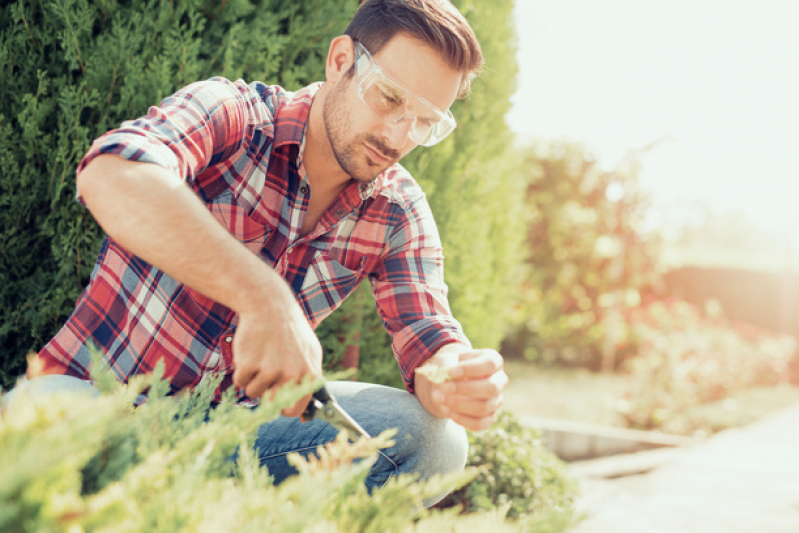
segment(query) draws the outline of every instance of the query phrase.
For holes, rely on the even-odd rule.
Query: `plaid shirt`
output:
[[[78,173],[99,154],[114,154],[131,160],[158,164],[183,177],[219,222],[246,247],[274,268],[287,281],[313,328],[342,303],[364,277],[368,277],[406,386],[412,391],[414,370],[444,345],[453,342],[469,343],[450,311],[446,297],[440,239],[423,192],[405,169],[395,164],[370,184],[350,183],[322,217],[316,228],[306,236],[299,235],[310,192],[302,161],[305,128],[312,100],[320,83],[291,94],[276,86],[217,78],[190,85],[149,110],[145,117],[129,122],[97,139],[78,167]],[[232,384],[233,360],[230,348],[237,320],[236,313],[186,286],[122,248],[110,236],[104,241],[89,283],[64,327],[39,353],[46,373],[62,373],[88,379],[89,344],[97,345],[120,381],[126,382],[133,375],[150,372],[158,360],[163,360],[173,391],[195,386],[207,373],[220,371],[226,376],[217,394]]]

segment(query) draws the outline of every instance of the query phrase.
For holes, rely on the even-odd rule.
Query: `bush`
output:
[[[638,304],[638,289],[646,284],[654,274],[657,242],[642,230],[648,200],[637,183],[640,166],[636,154],[631,154],[613,171],[603,171],[582,146],[566,143],[534,144],[525,149],[522,170],[528,180],[525,202],[530,220],[526,227],[526,247],[529,252],[520,290],[523,299],[517,309],[520,326],[504,340],[503,351],[509,355],[547,365],[577,366],[597,370],[612,367],[629,354],[616,351],[614,355],[615,361],[603,361],[603,352],[607,351],[605,344],[619,333],[611,324],[621,309]]]
[[[401,162],[419,182],[426,193],[442,240],[445,258],[445,280],[449,287],[449,300],[453,313],[474,345],[484,348],[497,348],[510,327],[511,304],[518,293],[519,272],[525,255],[523,251],[525,212],[523,200],[527,179],[519,170],[517,153],[513,148],[513,136],[504,119],[511,105],[510,99],[515,89],[517,67],[512,0],[452,0],[471,23],[481,44],[486,62],[485,71],[473,82],[470,97],[455,103],[452,110],[459,125],[453,134],[434,147],[416,149]],[[343,355],[345,338],[360,346],[359,379],[399,387],[403,386],[391,353],[390,340],[384,333],[372,299],[367,298],[356,304],[351,297],[344,306],[321,325],[318,331],[331,361],[339,360]]]
[[[389,434],[352,444],[340,439],[319,450],[319,459],[291,458],[300,474],[275,487],[265,469],[260,467],[252,446],[257,428],[319,385],[315,382],[281,390],[273,401],[265,401],[255,410],[237,408],[230,393],[216,409],[208,410],[216,382],[208,380],[191,393],[167,398],[168,383],[160,379],[161,367],[152,376],[135,378],[129,385],[119,385],[109,373],[95,374],[99,387],[106,392],[97,399],[64,392],[38,404],[19,401],[7,407],[0,422],[0,477],[0,530],[9,532],[44,531],[141,531],[146,533],[185,531],[300,531],[333,532],[438,531],[445,525],[449,530],[511,531],[522,525],[504,522],[504,510],[461,516],[449,511],[418,511],[422,498],[441,492],[442,487],[467,482],[474,472],[417,484],[409,477],[396,478],[370,497],[362,483],[378,449],[387,445]],[[148,386],[148,402],[137,408],[132,408],[134,398]],[[550,524],[539,521],[540,526],[551,532]],[[238,449],[237,462],[229,460]],[[532,521],[523,526],[533,532]]]
[[[357,0],[310,0],[288,2],[239,0],[198,0],[175,2],[168,0],[17,0],[0,5],[0,165],[5,171],[0,184],[0,351],[0,386],[9,386],[24,369],[24,353],[42,347],[63,324],[90,275],[103,234],[90,215],[75,200],[74,169],[94,138],[128,119],[145,114],[146,109],[185,84],[216,75],[281,84],[291,90],[321,78],[329,39],[342,32],[357,7]]]
[[[733,394],[755,386],[788,383],[790,379],[790,364],[796,350],[796,341],[790,337],[769,334],[749,325],[734,323],[725,319],[711,306],[708,313],[679,299],[654,302],[635,311],[628,318],[634,334],[630,341],[637,346],[638,356],[629,361],[630,386],[621,410],[630,427],[689,433],[703,426],[701,417],[696,416],[698,406],[723,400]]]
[[[576,485],[566,474],[564,463],[544,447],[538,430],[524,427],[510,412],[502,412],[497,422],[487,431],[470,434],[469,466],[478,467],[479,472],[473,481],[449,495],[440,503],[439,507],[459,506],[466,512],[482,511],[509,505],[508,518],[544,518],[548,521],[561,521],[566,525],[571,519],[573,502],[576,496]]]

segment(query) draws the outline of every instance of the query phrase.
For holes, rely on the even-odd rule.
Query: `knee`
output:
[[[2,399],[2,409],[14,408],[17,404],[47,405],[48,397],[53,394],[64,392],[74,392],[91,396],[98,396],[101,392],[89,382],[68,375],[47,375],[23,381],[5,395]]]
[[[404,468],[399,469],[419,475],[422,480],[437,475],[446,475],[462,471],[466,464],[468,453],[468,440],[464,429],[450,420],[435,417],[419,406],[418,411],[408,414],[401,423],[397,424],[397,433],[394,438],[396,445],[387,451],[397,461],[404,464]]]
[[[419,428],[413,435],[406,434],[402,436],[398,434],[396,438],[411,439],[413,443],[412,447],[414,457],[409,459],[409,466],[414,465],[406,470],[419,476],[421,481],[436,476],[445,476],[462,472],[467,464],[469,444],[466,431],[460,426],[448,419],[441,419],[428,415]],[[442,488],[440,493],[424,498],[423,507],[431,507],[446,496],[454,487],[454,483]]]
[[[439,419],[431,416],[432,420],[422,433],[424,449],[420,466],[420,474],[425,478],[435,475],[445,475],[462,471],[465,467],[467,460],[469,443],[465,430],[460,426],[448,419]]]

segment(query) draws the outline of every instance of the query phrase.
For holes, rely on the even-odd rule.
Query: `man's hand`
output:
[[[435,365],[448,370],[449,380],[436,384],[423,374],[417,371],[415,379],[416,395],[427,410],[439,418],[450,418],[461,426],[474,431],[486,430],[495,420],[497,412],[503,401],[502,392],[508,383],[508,377],[503,368],[504,361],[501,355],[494,350],[484,349],[470,349],[457,345],[447,345],[428,361],[425,365]]]
[[[287,309],[283,308],[282,316],[265,318],[263,314],[241,314],[233,343],[233,355],[235,366],[233,377],[234,384],[243,389],[247,395],[253,398],[260,398],[266,391],[272,391],[286,384],[299,382],[306,376],[322,376],[322,347],[305,317],[295,302],[290,302]],[[310,400],[310,396],[306,396],[291,407],[284,409],[281,414],[290,417],[300,416]]]
[[[236,312],[239,316],[239,323],[233,343],[234,381],[250,397],[259,398],[266,392],[287,383],[297,382],[307,375],[321,376],[321,347],[288,285],[273,269],[239,242],[214,218],[205,205],[180,177],[157,165],[126,160],[114,155],[100,155],[85,167],[78,177],[78,187],[87,206],[106,232],[129,251],[162,270],[178,281]],[[311,398],[307,397],[282,413],[287,416],[299,416]]]

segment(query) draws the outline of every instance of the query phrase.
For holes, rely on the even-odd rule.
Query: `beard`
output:
[[[365,133],[348,136],[349,132],[355,131],[354,122],[347,111],[346,92],[354,81],[354,77],[350,77],[347,83],[340,83],[333,87],[325,102],[323,110],[323,121],[333,157],[344,172],[359,183],[369,183],[373,181],[386,169],[400,159],[402,153],[389,147],[377,136]],[[390,160],[384,164],[377,163],[368,158],[365,144]],[[369,112],[364,104],[364,111]]]

